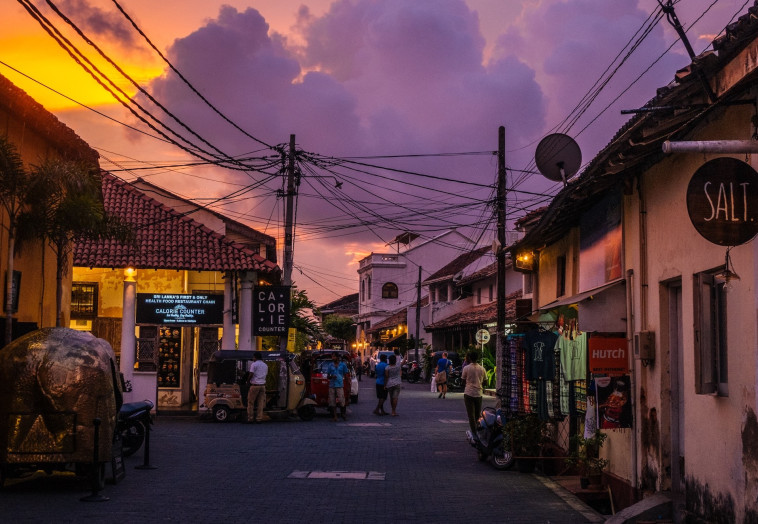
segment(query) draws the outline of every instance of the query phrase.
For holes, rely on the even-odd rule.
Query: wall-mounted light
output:
[[[124,269],[124,277],[125,281],[130,282],[134,282],[136,278],[137,271],[135,267],[130,266]]]
[[[725,291],[730,292],[733,288],[733,282],[741,280],[738,274],[734,271],[734,267],[730,255],[730,251],[733,247],[729,247],[726,251],[725,260],[725,266],[723,271],[717,273],[717,277],[723,278]]]
[[[515,269],[526,271],[534,271],[535,263],[535,254],[531,251],[524,251],[517,254],[515,258]]]

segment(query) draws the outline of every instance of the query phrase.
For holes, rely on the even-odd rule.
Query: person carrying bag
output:
[[[448,353],[443,351],[442,357],[438,360],[436,369],[435,380],[439,394],[438,393],[438,398],[445,398],[447,390],[447,371],[450,366],[450,362],[447,357]]]

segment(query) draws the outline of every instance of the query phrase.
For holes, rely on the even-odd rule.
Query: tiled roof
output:
[[[110,239],[84,240],[76,242],[74,253],[74,265],[84,267],[105,267],[112,268],[129,266],[139,269],[166,269],[208,271],[254,270],[264,273],[276,273],[280,271],[278,266],[239,244],[230,241],[206,227],[147,196],[127,183],[105,172],[102,181],[104,204],[107,212],[120,217],[132,226],[136,237],[134,245]]]
[[[424,281],[426,283],[446,278],[452,278],[457,274],[462,271],[468,266],[492,250],[490,246],[485,246],[465,253],[459,256],[435,272]]]
[[[461,286],[477,281],[482,280],[496,274],[497,272],[497,261],[475,272],[468,276],[461,279],[456,285]],[[509,260],[507,259],[506,268],[510,266]]]
[[[408,307],[403,307],[388,317],[369,328],[366,332],[373,333],[378,333],[380,330],[395,327],[400,324],[407,324],[407,317]],[[429,301],[428,296],[426,296],[421,298],[421,307],[427,306]]]
[[[359,310],[358,299],[359,301],[359,293],[354,293],[342,297],[324,305],[319,307],[319,310],[324,314],[328,314],[353,315],[358,314]]]
[[[0,75],[0,107],[4,107],[12,114],[23,121],[25,125],[33,129],[42,137],[50,143],[55,145],[68,159],[97,163],[99,154],[93,149],[71,129],[60,121],[24,91],[16,86],[4,76]]]
[[[486,304],[478,305],[429,325],[424,328],[427,332],[438,330],[457,329],[475,328],[487,323],[495,322],[497,319],[497,301],[493,301]],[[505,319],[507,323],[515,320],[516,310],[516,300],[522,298],[522,291],[519,290],[506,297]]]

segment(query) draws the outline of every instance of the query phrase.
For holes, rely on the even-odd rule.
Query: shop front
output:
[[[175,409],[190,406],[195,409],[201,391],[199,381],[203,368],[214,352],[219,350],[223,323],[224,294],[175,294],[137,293],[136,320],[138,330],[136,364],[135,370],[156,374],[158,410]]]
[[[117,353],[120,370],[127,384],[126,401],[151,399],[158,410],[196,410],[206,376],[204,366],[212,354],[219,349],[254,349],[257,342],[253,333],[253,287],[257,284],[279,282],[280,271],[277,265],[243,244],[231,240],[148,196],[129,184],[107,174],[102,177],[105,209],[133,226],[134,238],[128,242],[100,239],[86,239],[77,243],[74,248],[71,327],[88,331],[108,341]]]

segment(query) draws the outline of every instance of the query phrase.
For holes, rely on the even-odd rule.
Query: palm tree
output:
[[[118,238],[126,241],[131,235],[131,229],[120,220],[106,213],[102,199],[100,170],[95,166],[77,161],[57,159],[49,159],[32,169],[30,188],[26,201],[27,206],[19,219],[19,239],[41,239],[51,247],[56,257],[56,326],[60,327],[63,323],[62,307],[64,278],[68,271],[71,252],[76,238]]]
[[[12,338],[13,300],[13,281],[15,245],[19,218],[29,189],[29,180],[20,156],[15,148],[6,137],[0,136],[0,205],[8,216],[8,222],[3,224],[8,233],[5,308],[6,315],[4,345],[10,344]]]

